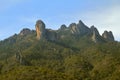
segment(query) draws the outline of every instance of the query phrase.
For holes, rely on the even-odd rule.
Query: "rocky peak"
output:
[[[78,25],[81,26],[85,26],[85,25],[80,19]]]
[[[31,33],[31,30],[27,28],[24,28],[24,29],[20,31],[20,35],[23,36],[21,35],[26,35]]]
[[[68,27],[64,24],[62,26],[61,24],[60,30],[64,30]]]
[[[81,20],[77,23],[79,24],[74,23],[70,24],[70,26],[69,27],[72,33],[73,34],[82,35],[86,35],[84,34],[90,33],[90,30]]]
[[[69,28],[73,35],[74,34],[78,34],[77,26],[76,23],[71,23],[69,26]]]
[[[85,35],[91,38],[95,43],[98,42],[106,41],[105,39],[112,41],[114,41],[114,39],[113,35],[111,31],[109,32],[105,31],[102,36],[99,34],[99,32],[95,26],[94,28],[94,25],[89,28],[80,20],[77,24],[75,23],[71,23],[68,28],[65,24],[61,25],[60,29],[58,30],[45,29],[45,25],[43,21],[42,20],[38,20],[36,23],[35,27],[36,27],[37,38],[38,40],[42,38],[46,38],[46,39],[54,41],[56,40],[66,38],[64,37],[69,36],[73,34],[75,34],[72,36],[76,35],[75,36],[81,37]]]
[[[104,34],[103,32],[102,37],[110,41],[114,41],[114,37],[112,32],[111,31],[107,32],[109,31],[104,31]]]
[[[53,41],[57,40],[57,35],[56,31],[50,29],[46,29],[46,38],[49,40]]]
[[[91,28],[90,28],[92,33],[95,33],[96,35],[100,35],[96,27],[93,26],[95,25],[91,26]]]
[[[45,37],[45,25],[43,21],[42,20],[38,20],[36,23],[35,28],[36,26],[37,39],[39,39],[43,37],[44,35]]]
[[[96,42],[95,43],[99,41],[101,40],[99,40],[100,36],[100,35],[97,29],[98,28],[96,28],[93,26],[95,25],[91,26],[91,29],[90,27],[92,34],[92,41]]]
[[[90,29],[80,20],[78,24],[77,25],[78,31],[79,29],[79,34],[82,35],[89,33],[90,33]]]

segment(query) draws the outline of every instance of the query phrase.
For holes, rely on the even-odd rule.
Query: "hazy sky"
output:
[[[2,40],[14,34],[14,33],[18,33],[24,28],[36,29],[35,28],[35,24],[36,20],[40,19],[43,20],[46,25],[47,28],[58,29],[62,24],[66,24],[68,26],[70,23],[75,22],[77,23],[80,19],[81,20],[87,25],[90,27],[91,25],[95,25],[101,34],[105,31],[104,30],[112,31],[115,37],[115,39],[120,41],[120,0],[1,0],[0,3],[0,40]]]

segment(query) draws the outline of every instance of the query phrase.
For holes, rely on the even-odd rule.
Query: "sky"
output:
[[[89,27],[93,25],[99,30],[100,34],[102,34],[105,30],[112,31],[115,38],[115,40],[120,41],[120,0],[1,0],[0,3],[0,40],[3,40],[17,33],[17,34],[24,28],[34,29],[35,31],[35,24],[37,20],[41,20],[46,24],[46,28],[50,28],[55,30],[59,28],[62,24],[67,24],[65,25],[69,26],[69,24],[74,23],[72,22],[78,23],[79,20],[81,20]]]

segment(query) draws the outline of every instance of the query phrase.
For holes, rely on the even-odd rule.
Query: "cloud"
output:
[[[101,10],[90,11],[81,15],[85,17],[82,18],[87,22],[88,25],[89,23],[89,26],[94,24],[99,30],[101,34],[102,34],[104,30],[108,30],[112,31],[115,37],[115,39],[120,41],[120,35],[119,37],[120,33],[120,30],[119,32],[120,28],[120,21],[119,23],[120,19],[120,14],[119,16],[120,12],[119,9],[120,11],[120,5],[111,5],[113,6],[109,6],[105,8],[106,7],[101,8],[103,9]]]

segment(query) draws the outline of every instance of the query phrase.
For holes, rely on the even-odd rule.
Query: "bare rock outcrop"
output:
[[[92,41],[96,43],[99,42],[105,42],[106,40],[113,41],[114,41],[114,37],[111,31],[109,32],[105,31],[102,35],[102,36],[100,35],[98,29],[93,26],[91,26],[91,28],[88,27],[80,20],[77,24],[75,23],[70,24],[68,28],[65,24],[61,25],[61,27],[57,30],[45,29],[45,25],[43,21],[42,20],[38,20],[36,23],[35,28],[36,26],[37,39],[40,40],[42,38],[44,38],[48,40],[55,41],[57,40],[66,38],[70,36],[76,36],[74,37],[78,36],[76,37],[89,36],[87,37],[91,38]],[[30,30],[25,31],[24,30],[21,32],[21,36],[22,34],[26,34],[31,31],[28,31]]]
[[[90,34],[88,33],[90,33],[90,29],[80,20],[78,24],[77,23],[78,30],[79,28],[80,35]]]
[[[78,24],[74,23],[70,24],[70,26],[69,26],[71,30],[71,31],[73,34],[84,35],[88,33],[90,33],[90,29],[80,20]]]
[[[37,39],[39,40],[43,38],[46,38],[48,40],[55,41],[57,38],[57,34],[55,30],[47,29],[45,29],[45,25],[43,21],[39,20],[36,22],[36,26],[34,27],[36,27]]]
[[[43,21],[42,20],[38,20],[36,23],[35,28],[36,28],[37,38],[38,40],[44,37],[45,35],[45,30],[46,32],[45,27],[45,25]]]
[[[79,34],[79,30],[77,28],[77,24],[75,23],[73,23],[69,25],[70,30],[72,34]]]
[[[59,30],[63,30],[67,29],[67,27],[64,23],[63,26],[62,24]]]
[[[97,28],[94,27],[94,26],[90,26],[92,27],[90,28],[92,33],[92,41],[96,43],[100,41],[100,37],[101,37],[97,29]]]
[[[114,37],[112,32],[111,31],[107,32],[109,31],[104,31],[104,34],[103,32],[102,37],[106,39],[106,40],[113,41],[114,41]]]
[[[15,55],[16,59],[16,62],[17,60],[20,64],[25,65],[26,63],[22,55],[22,53],[19,49],[18,51]]]
[[[57,35],[56,31],[49,29],[47,29],[46,32],[46,38],[49,40],[53,41],[57,40]]]
[[[33,31],[29,30],[31,29],[25,28],[22,30],[21,30],[20,34],[21,36],[29,34]]]

